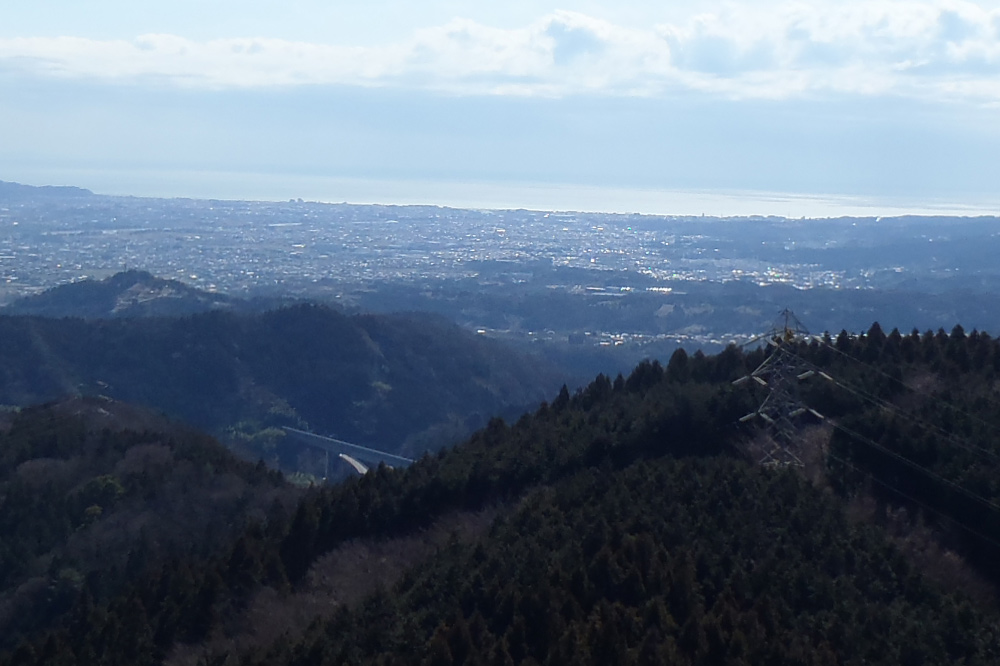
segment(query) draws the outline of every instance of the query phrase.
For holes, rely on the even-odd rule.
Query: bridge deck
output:
[[[414,460],[367,447],[289,427],[282,427],[282,429],[303,443],[307,445],[337,454],[344,453],[351,457],[374,466],[383,463],[391,467],[406,467],[414,462]]]

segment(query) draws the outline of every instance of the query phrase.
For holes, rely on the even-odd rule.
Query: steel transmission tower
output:
[[[771,466],[804,466],[800,454],[798,419],[804,414],[809,413],[821,419],[822,415],[801,403],[798,388],[800,382],[817,373],[806,367],[792,348],[802,336],[809,336],[808,332],[790,310],[784,309],[771,330],[746,344],[764,340],[771,350],[770,355],[750,374],[734,381],[733,385],[739,385],[752,381],[768,389],[768,394],[755,411],[741,418],[739,422],[747,422],[758,419],[764,422],[763,456],[758,463]]]

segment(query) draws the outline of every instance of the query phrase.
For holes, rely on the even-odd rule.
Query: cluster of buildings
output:
[[[775,261],[780,249],[760,242],[742,243],[732,226],[713,219],[539,212],[520,210],[498,211],[295,202],[279,203],[91,196],[0,202],[0,301],[74,280],[105,276],[127,267],[138,267],[165,278],[176,278],[200,288],[238,294],[280,289],[287,293],[307,295],[314,285],[355,285],[369,283],[497,279],[496,265],[503,267],[503,280],[518,281],[519,266],[534,264],[566,269],[575,286],[653,288],[685,281],[745,280],[756,284],[785,283],[807,288],[818,286],[850,287],[862,285],[866,277],[819,266]],[[756,237],[749,222],[743,230]]]

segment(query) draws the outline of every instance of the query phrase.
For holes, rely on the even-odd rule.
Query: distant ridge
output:
[[[49,198],[85,197],[93,196],[93,192],[87,189],[73,186],[34,186],[11,182],[0,181],[0,200],[5,200],[42,197]]]
[[[38,294],[18,299],[0,310],[0,314],[12,314],[54,317],[76,317],[89,319],[126,318],[148,316],[176,316],[221,309],[236,309],[244,302],[226,295],[203,291],[175,280],[159,278],[142,270],[127,270],[102,280],[87,279],[55,287]]]
[[[237,427],[248,441],[259,430],[284,425],[312,429],[353,443],[413,457],[448,442],[440,434],[464,432],[485,423],[489,416],[517,412],[546,398],[562,381],[562,375],[543,362],[428,315],[347,315],[329,307],[304,304],[257,312],[224,307],[182,316],[68,317],[65,304],[90,298],[92,312],[108,312],[120,294],[137,290],[178,288],[172,281],[159,280],[139,271],[130,271],[99,282],[81,282],[56,292],[62,302],[47,309],[58,316],[0,316],[0,405],[30,405],[69,395],[101,395],[150,407],[219,433]],[[252,458],[284,455],[262,440],[253,440]],[[300,446],[285,460],[290,466]]]

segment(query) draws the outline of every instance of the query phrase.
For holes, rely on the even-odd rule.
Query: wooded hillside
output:
[[[807,469],[760,467],[750,455],[759,431],[738,423],[763,397],[733,383],[773,353],[770,346],[746,353],[733,347],[714,357],[677,352],[666,365],[642,363],[628,377],[600,378],[572,396],[566,391],[510,425],[498,418],[454,450],[425,457],[406,470],[379,469],[341,485],[310,490],[287,518],[276,513],[252,524],[214,553],[190,553],[131,578],[119,593],[96,593],[82,580],[72,610],[1,659],[1,664],[98,663],[243,664],[568,664],[993,664],[1000,660],[995,565],[1000,537],[994,511],[1000,449],[995,414],[1000,344],[981,333],[884,334],[876,325],[865,335],[786,343],[789,354],[829,376],[802,380],[801,399],[827,418],[804,425],[802,447],[817,453]],[[913,549],[913,535],[925,535],[982,587],[976,600],[934,570],[938,563]],[[321,593],[342,588],[341,570],[355,572],[351,594]],[[454,536],[420,547],[421,538],[443,530]],[[867,521],[855,508],[876,501]],[[368,564],[359,553],[380,553]]]
[[[193,424],[220,433],[230,428],[246,436],[241,441],[247,456],[280,463],[282,456],[294,457],[298,449],[283,449],[272,439],[255,439],[251,436],[271,426],[294,425],[388,451],[419,455],[432,440],[419,436],[433,429],[462,432],[482,426],[490,416],[535,406],[559,386],[559,376],[539,359],[515,352],[494,341],[470,334],[436,317],[424,315],[348,316],[323,306],[302,305],[256,314],[212,312],[183,317],[112,320],[58,319],[0,315],[0,404],[29,405],[73,395],[101,395],[154,408]]]

